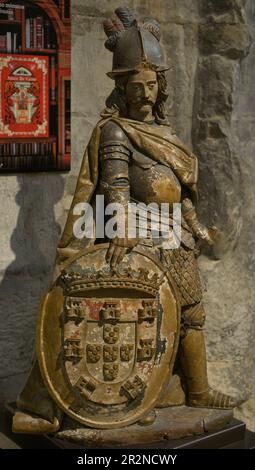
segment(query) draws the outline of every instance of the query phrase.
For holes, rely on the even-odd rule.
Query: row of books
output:
[[[19,172],[35,171],[56,170],[57,168],[57,160],[50,155],[41,155],[35,156],[29,155],[27,156],[0,156],[0,173]]]
[[[0,5],[0,19],[2,20],[15,21],[21,21],[22,17],[22,13],[24,10],[24,5],[15,5],[10,3],[12,2],[9,2],[9,3]]]
[[[24,5],[20,5],[12,4],[11,1],[6,3],[7,4],[1,3],[1,0],[0,1],[0,20],[5,19],[3,20],[13,21],[13,20],[17,21],[21,21],[22,16],[22,12],[26,11],[25,10],[25,6]],[[65,19],[70,18],[70,0],[61,0],[61,15],[62,19]],[[57,6],[59,9],[60,0],[54,0],[54,2]]]
[[[9,31],[4,35],[0,35],[0,52],[15,53],[19,52],[21,48],[21,46],[19,38],[18,33]]]
[[[18,142],[14,142],[0,143],[0,157],[5,156],[18,156],[35,155],[33,156],[40,155],[51,155],[56,156],[56,142],[55,140],[50,141]]]
[[[42,16],[38,16],[34,17],[26,18],[26,48],[41,49],[56,49],[56,44],[54,38],[55,34],[52,34],[52,29],[50,21]]]
[[[65,152],[70,154],[71,150],[71,81],[69,81],[71,80],[65,81]]]
[[[71,123],[69,122],[65,122],[65,151],[66,153],[70,153],[71,151]]]
[[[55,102],[57,99],[56,89],[57,75],[56,60],[54,56],[51,56],[50,59],[50,98],[51,102]]]
[[[55,41],[52,39],[51,30],[51,23],[47,20],[43,24],[43,17],[38,17],[34,18],[26,18],[26,49],[55,49],[56,47]],[[16,53],[21,51],[21,32],[8,31],[4,34],[0,34],[0,52]]]
[[[26,49],[56,49],[56,42],[51,38],[55,36],[51,34],[51,24],[47,19],[44,25],[42,21],[44,19],[42,17],[38,17],[34,18],[26,18]],[[21,48],[21,32],[8,31],[4,34],[0,34],[0,52],[14,53],[18,52]]]

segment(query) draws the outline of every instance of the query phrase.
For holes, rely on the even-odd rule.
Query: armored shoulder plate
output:
[[[120,145],[126,147],[131,151],[132,150],[131,143],[130,143],[128,138],[122,129],[115,123],[111,121],[110,121],[106,123],[101,132],[100,141],[100,148],[110,145]]]

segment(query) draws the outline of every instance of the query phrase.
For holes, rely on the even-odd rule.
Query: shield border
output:
[[[164,387],[172,371],[176,356],[179,342],[180,322],[181,307],[179,293],[176,285],[169,272],[166,272],[165,268],[156,258],[151,255],[146,253],[141,249],[135,248],[132,252],[143,256],[153,262],[166,277],[174,299],[176,308],[177,324],[176,333],[173,342],[172,352],[169,363],[160,369],[164,371],[164,376],[161,381],[161,387],[158,387],[158,382],[154,379],[155,386],[152,395],[146,399],[146,406],[137,406],[132,413],[126,413],[121,422],[117,416],[111,421],[105,418],[93,420],[76,413],[67,406],[70,390],[67,385],[62,380],[62,386],[61,393],[55,388],[51,374],[47,365],[47,355],[50,356],[53,352],[53,345],[49,344],[45,344],[44,337],[47,330],[51,331],[56,331],[58,325],[56,316],[59,314],[51,315],[47,315],[47,308],[51,307],[54,312],[60,312],[65,298],[61,287],[54,284],[50,292],[46,295],[42,301],[37,325],[36,344],[36,352],[42,376],[49,393],[62,411],[75,420],[86,426],[101,429],[110,429],[122,427],[132,424],[138,421],[154,408],[159,397],[161,389]],[[84,250],[69,260],[65,267],[67,268],[76,260],[87,254],[100,250],[108,250],[108,244],[100,244]],[[58,379],[62,372],[62,367],[58,371],[54,370],[55,375]],[[58,350],[61,351],[61,342]],[[141,405],[145,405],[144,400]],[[52,300],[55,301],[51,306]],[[66,401],[62,397],[64,396]]]

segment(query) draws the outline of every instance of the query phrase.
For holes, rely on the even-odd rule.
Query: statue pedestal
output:
[[[125,434],[125,440],[123,444],[119,442],[114,448],[151,449],[213,449],[228,448],[245,449],[255,448],[255,434],[247,431],[244,423],[234,419],[223,428],[223,417],[219,418],[219,411],[215,410],[206,410],[207,418],[204,422],[201,414],[199,419],[197,413],[196,427],[191,425],[191,413],[200,412],[205,416],[205,410],[201,409],[187,408],[186,412],[189,417],[189,421],[184,422],[183,418],[178,420],[178,415],[186,407],[177,407],[171,410],[175,414],[172,414],[172,419],[175,419],[175,433],[178,426],[179,438],[175,434],[175,439],[172,438],[172,433],[174,429],[174,421],[168,422],[165,431],[168,437],[164,437],[163,427],[159,430],[162,423],[162,416],[165,415],[164,424],[170,419],[169,414],[164,410],[159,410],[158,418],[153,425],[146,427],[136,425],[114,431],[99,431],[86,428],[71,429],[69,419],[67,418],[62,431],[54,436],[42,435],[14,434],[11,429],[12,419],[15,408],[9,406],[6,412],[0,416],[0,448],[7,449],[18,448],[29,449],[33,449],[71,448],[76,449],[89,448],[88,441],[82,443],[86,432],[86,439],[90,435],[91,448],[99,447],[99,442],[92,442],[92,433],[98,440],[100,433],[108,433],[108,447],[113,447],[113,436],[115,440],[118,433],[122,441]],[[135,438],[144,439],[132,444],[130,440]],[[154,435],[154,439],[160,437],[162,441],[154,441],[148,435]],[[107,447],[106,443],[101,441],[100,447]],[[68,438],[69,440],[72,432],[72,442],[66,440],[68,432]],[[127,435],[129,438],[129,445],[127,445]],[[182,437],[185,431],[186,437]],[[206,426],[207,433],[204,426]]]
[[[157,417],[153,424],[146,426],[136,424],[118,429],[102,430],[83,427],[66,417],[62,425],[61,430],[54,435],[54,440],[65,446],[77,446],[89,448],[112,448],[137,447],[144,448],[149,445],[154,445],[164,441],[166,446],[168,441],[199,435],[210,432],[216,432],[222,429],[228,425],[233,417],[232,410],[228,411],[194,408],[182,406],[172,407],[157,410]]]

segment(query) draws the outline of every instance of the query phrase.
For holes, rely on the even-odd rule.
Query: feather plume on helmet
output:
[[[166,64],[163,50],[160,43],[161,32],[159,23],[154,19],[147,18],[143,22],[139,22],[131,11],[126,7],[120,7],[115,10],[116,17],[112,19],[106,19],[103,23],[104,30],[107,36],[105,47],[113,53],[113,62],[112,71],[108,73],[109,77],[115,79],[116,77],[132,71],[137,71],[145,64],[154,70],[160,72],[170,69]]]

